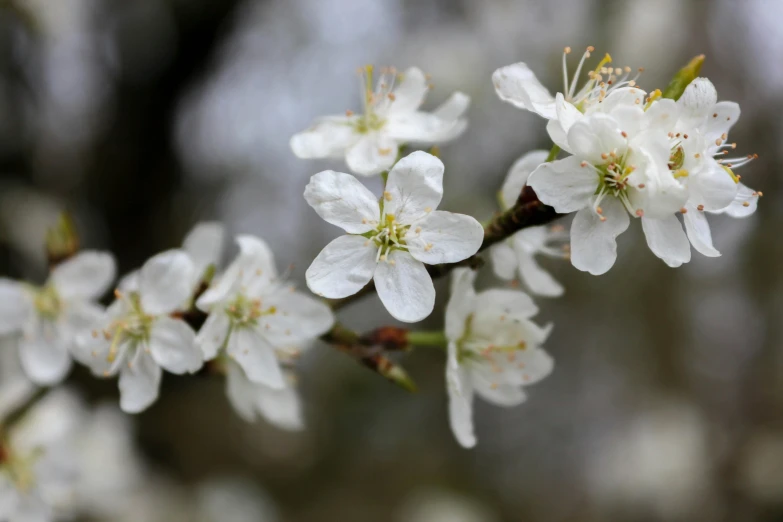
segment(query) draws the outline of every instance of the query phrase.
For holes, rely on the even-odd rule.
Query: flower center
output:
[[[264,310],[260,299],[248,299],[244,294],[239,294],[225,309],[226,313],[229,317],[233,326],[242,327],[256,326],[260,317],[277,313],[276,307],[272,306]]]
[[[639,217],[643,216],[643,209],[633,209],[628,196],[628,188],[632,186],[629,177],[637,168],[628,162],[631,149],[627,149],[620,155],[617,150],[600,154],[604,163],[593,165],[586,161],[582,161],[580,165],[583,168],[592,168],[598,177],[598,185],[595,193],[596,197],[592,208],[600,217],[601,221],[606,221],[600,203],[604,197],[608,195],[617,198],[631,214]],[[642,190],[645,185],[641,183],[634,187]],[[624,131],[622,137],[627,137]]]
[[[28,455],[22,456],[17,454],[5,443],[0,442],[0,473],[5,474],[18,491],[23,492],[28,492],[35,486],[35,477],[33,469],[35,461],[42,455],[42,451],[36,449]]]
[[[58,318],[62,310],[62,302],[56,289],[51,285],[47,285],[39,290],[36,290],[34,294],[34,306],[38,314],[45,319],[54,320]]]
[[[363,114],[354,120],[353,125],[355,133],[364,134],[379,130],[387,123],[384,116],[396,98],[393,91],[397,78],[397,72],[395,68],[383,68],[374,88],[373,87],[374,68],[371,64],[359,69],[360,82],[363,99]],[[352,113],[348,111],[347,115],[351,117]]]
[[[394,215],[385,215],[375,230],[371,231],[366,234],[368,240],[366,244],[373,242],[378,249],[376,257],[376,261],[386,261],[389,254],[392,250],[408,250],[405,238],[410,228],[410,225],[403,225],[397,222]]]
[[[107,340],[111,341],[106,358],[107,362],[111,364],[110,369],[105,372],[107,376],[114,373],[122,362],[127,359],[129,367],[133,367],[138,361],[144,351],[143,347],[148,344],[152,325],[156,317],[146,314],[142,309],[138,293],[124,294],[117,290],[115,294],[116,298],[124,302],[128,310],[124,315],[112,321],[103,331],[93,330],[91,335],[97,338],[100,334]],[[92,354],[97,357],[97,352]]]
[[[567,57],[571,52],[570,46],[564,49],[562,64],[564,83],[564,89],[563,94],[566,100],[572,103],[579,110],[584,113],[593,104],[601,102],[611,91],[623,87],[634,87],[643,69],[640,68],[635,76],[631,78],[632,69],[627,66],[620,68],[611,67],[612,58],[607,52],[595,69],[587,73],[588,79],[577,92],[576,88],[584,64],[594,50],[594,46],[588,46],[582,56],[570,83],[567,68]]]

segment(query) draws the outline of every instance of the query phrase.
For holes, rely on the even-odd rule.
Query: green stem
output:
[[[558,145],[553,145],[545,161],[546,162],[551,162],[555,160],[557,156],[561,149]]]
[[[443,331],[437,330],[439,331],[414,331],[408,332],[408,340],[411,345],[422,347],[431,347],[446,348],[448,341]]]

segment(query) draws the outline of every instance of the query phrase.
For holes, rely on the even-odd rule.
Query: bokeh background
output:
[[[300,363],[308,430],[286,433],[264,423],[246,424],[231,411],[218,378],[165,378],[161,401],[132,421],[147,466],[162,478],[153,501],[140,499],[134,522],[196,519],[184,509],[161,514],[149,505],[177,504],[183,490],[221,476],[240,477],[269,508],[263,515],[247,507],[246,519],[301,522],[728,521],[783,521],[783,187],[780,176],[783,97],[783,4],[775,0],[548,0],[4,0],[0,5],[0,261],[1,274],[38,280],[45,277],[44,233],[63,209],[75,215],[85,246],[112,249],[125,272],[160,250],[178,246],[187,230],[199,220],[221,219],[231,231],[262,235],[274,248],[280,267],[292,264],[292,278],[302,285],[307,264],[339,230],[321,222],[300,196],[310,175],[342,164],[299,160],[289,151],[288,138],[320,115],[359,109],[358,65],[419,66],[434,78],[429,108],[459,89],[472,96],[468,132],[441,150],[446,169],[444,208],[486,219],[495,211],[495,194],[514,159],[533,148],[549,148],[543,120],[498,101],[489,78],[495,67],[525,60],[553,90],[559,88],[561,48],[594,45],[599,53],[610,52],[618,65],[645,66],[642,88],[661,87],[692,55],[707,54],[703,74],[713,79],[721,98],[740,102],[743,115],[731,135],[741,154],[758,153],[761,158],[739,171],[747,185],[765,192],[756,215],[745,220],[711,217],[719,259],[695,256],[689,265],[672,271],[649,252],[637,223],[620,238],[619,262],[607,275],[592,278],[560,260],[543,261],[567,287],[564,298],[540,300],[540,319],[556,323],[547,348],[558,362],[553,375],[530,390],[528,403],[511,410],[476,404],[478,447],[468,452],[457,446],[448,428],[442,354],[421,350],[401,360],[421,388],[417,395],[403,392],[326,345],[315,346]],[[358,329],[391,323],[377,299],[372,298],[340,312],[341,320]],[[116,398],[116,382],[96,381],[77,369],[70,380],[92,399]],[[436,312],[421,326],[439,328],[448,288],[440,281]],[[487,276],[483,285],[503,284]]]

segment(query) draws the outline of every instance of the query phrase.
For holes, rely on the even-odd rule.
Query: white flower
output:
[[[226,355],[238,364],[251,382],[275,389],[284,389],[285,381],[274,350],[311,341],[330,329],[335,319],[327,305],[305,294],[297,292],[278,277],[272,253],[264,241],[256,237],[244,235],[236,238],[241,252],[228,269],[197,301],[197,307],[210,313],[196,340],[206,360],[214,359],[224,350]]]
[[[581,59],[572,80],[569,82],[566,59],[571,50],[568,46],[563,53],[563,91],[553,96],[547,88],[542,85],[535,75],[525,63],[521,62],[497,69],[491,77],[498,95],[501,99],[519,108],[533,112],[550,121],[547,126],[550,135],[564,138],[572,124],[586,114],[597,111],[606,112],[621,104],[639,104],[646,93],[636,86],[637,73],[632,79],[630,67],[619,68],[605,67],[611,63],[611,57],[607,53],[595,69],[587,73],[588,80],[577,91],[577,86],[585,60],[591,56],[594,47],[588,47]],[[560,140],[553,138],[556,144]]]
[[[683,218],[688,238],[695,249],[706,256],[715,257],[721,255],[713,246],[709,225],[704,212],[722,212],[729,207],[733,209],[726,212],[742,216],[751,214],[756,208],[758,193],[740,184],[732,169],[743,166],[754,159],[753,155],[736,158],[724,158],[729,149],[734,149],[736,144],[727,142],[729,130],[739,118],[740,109],[737,103],[725,101],[717,102],[717,91],[707,78],[696,78],[687,87],[677,102],[680,112],[680,117],[669,133],[671,150],[669,166],[675,176],[688,189],[689,197],[683,209]]]
[[[109,253],[84,251],[55,267],[45,285],[41,287],[0,279],[0,335],[22,333],[18,343],[21,364],[29,378],[38,385],[52,385],[58,383],[67,375],[72,363],[71,352],[77,336],[103,313],[102,308],[94,302],[105,293],[115,277],[115,261]]]
[[[539,254],[560,258],[567,258],[566,252],[549,243],[559,243],[568,237],[561,227],[538,226],[526,228],[517,232],[505,241],[494,246],[489,250],[496,276],[506,280],[514,280],[517,272],[529,291],[537,295],[553,297],[563,295],[563,287],[546,271],[539,266],[534,257]],[[511,168],[499,196],[500,202],[504,210],[514,205],[527,181],[529,174],[547,159],[548,151],[538,150],[529,153],[517,160]]]
[[[299,158],[337,158],[344,157],[351,172],[362,175],[378,174],[391,168],[397,158],[400,145],[407,143],[444,143],[457,137],[465,130],[467,123],[462,117],[469,104],[469,97],[458,91],[432,113],[418,111],[430,87],[424,74],[417,68],[410,68],[399,78],[395,70],[384,70],[373,92],[373,68],[369,66],[361,72],[364,114],[358,115],[348,111],[345,116],[338,115],[321,118],[312,128],[291,137],[290,144],[293,151]]]
[[[313,176],[304,193],[305,199],[324,220],[345,230],[348,234],[332,241],[319,253],[306,272],[307,284],[314,293],[329,298],[341,298],[354,294],[373,279],[380,299],[393,318],[407,322],[420,321],[432,312],[436,290],[424,264],[454,263],[466,259],[477,252],[483,240],[483,228],[474,218],[464,215],[435,210],[442,199],[443,163],[433,155],[417,151],[400,160],[389,173],[386,189],[380,201],[352,175],[326,170]]]
[[[48,522],[72,516],[76,509],[76,482],[80,474],[79,458],[75,450],[80,428],[86,417],[86,410],[73,394],[62,388],[52,392],[33,407],[10,431],[0,444],[0,520],[11,522]]]
[[[509,407],[521,404],[527,398],[522,387],[539,381],[551,373],[554,362],[540,346],[548,336],[552,326],[540,327],[530,320],[539,310],[524,292],[502,289],[493,289],[476,294],[473,288],[474,272],[468,269],[458,269],[453,274],[451,295],[446,311],[445,333],[448,340],[448,361],[446,367],[446,375],[449,398],[449,413],[452,430],[459,443],[466,448],[476,444],[472,418],[473,393],[496,405]]]
[[[5,416],[23,403],[34,393],[36,388],[23,371],[19,359],[17,337],[3,336],[0,339],[0,424]]]
[[[253,422],[260,416],[281,429],[294,431],[303,429],[304,425],[300,400],[296,388],[295,376],[289,371],[284,372],[285,387],[281,388],[273,388],[265,385],[252,382],[242,368],[233,361],[228,360],[226,364],[226,389],[229,400],[235,411],[247,422]]]
[[[671,99],[653,103],[646,111],[636,105],[619,105],[608,114],[596,112],[579,120],[570,127],[566,142],[560,145],[573,156],[541,165],[530,175],[529,182],[541,201],[552,206],[560,213],[577,212],[571,227],[571,261],[576,268],[597,275],[607,272],[616,261],[616,237],[629,226],[629,215],[640,217],[648,245],[653,252],[671,266],[678,266],[690,260],[690,247],[686,236],[676,216],[687,199],[687,190],[672,176],[667,164],[670,151],[666,129],[677,117],[677,106]]]
[[[189,256],[181,250],[170,250],[155,256],[146,262],[139,272],[137,291],[117,292],[118,298],[108,309],[100,325],[89,334],[79,337],[79,360],[90,367],[96,375],[111,376],[119,373],[120,404],[123,411],[135,414],[149,407],[157,398],[163,368],[175,374],[198,371],[203,362],[200,350],[195,346],[195,333],[187,323],[171,316],[192,293],[193,264]]]
[[[202,222],[195,225],[184,239],[182,248],[190,257],[193,262],[195,279],[194,286],[200,282],[207,268],[211,265],[217,268],[220,263],[223,251],[225,231],[223,225],[217,222]]]

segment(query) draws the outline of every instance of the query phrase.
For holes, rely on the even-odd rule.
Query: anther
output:
[[[392,199],[392,195],[390,192],[386,191],[384,191],[383,194],[383,198],[387,201],[391,201]]]
[[[345,115],[348,117],[350,117],[354,115],[354,113],[351,109],[345,111]]]
[[[747,201],[744,201],[742,204],[743,207],[749,207],[750,205],[751,204]]]
[[[680,211],[682,214],[686,214],[687,212],[687,208],[683,207],[680,210]]]
[[[644,213],[643,209],[637,209],[635,213],[637,217],[643,217]]]
[[[625,131],[621,131],[621,135],[625,138],[629,137],[628,136],[626,132]]]
[[[641,189],[645,188],[646,185],[644,183],[640,183],[638,186],[639,189]]]
[[[570,54],[572,49],[571,48],[570,46],[566,46],[564,49],[564,53],[566,54]]]
[[[704,206],[705,205],[701,204],[697,206],[697,210],[699,211],[703,211],[704,210]]]

